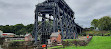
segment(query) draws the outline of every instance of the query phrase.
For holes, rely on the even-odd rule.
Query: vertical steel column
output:
[[[82,31],[80,27],[80,35]]]
[[[68,37],[69,33],[69,28],[68,27],[69,25],[68,22],[69,24],[68,20],[68,16],[69,15],[65,16],[65,20],[66,18],[65,22],[67,23],[66,28],[66,39],[70,38]]]
[[[74,30],[75,32],[74,27],[74,18],[72,21],[72,26],[73,38],[74,40]]]
[[[67,15],[68,19],[67,17],[68,23],[68,39],[71,39],[71,30],[69,29],[71,29],[70,25],[71,26],[70,20],[71,20],[69,15]]]
[[[53,22],[53,32],[55,32],[55,16],[56,18],[55,13],[55,7],[52,9],[54,9],[53,14],[53,19],[54,17]]]
[[[45,23],[45,14],[42,14],[42,39],[41,37],[42,42],[46,41],[45,40],[46,37],[44,37],[45,33],[45,26],[46,28]],[[43,43],[43,45],[44,44],[46,43]]]
[[[76,29],[76,38],[77,40],[78,36],[77,26],[75,27]]]
[[[56,6],[55,8],[55,32],[58,32],[58,17],[57,19],[58,13],[57,12],[59,11],[56,10],[57,8]]]
[[[75,40],[77,37],[77,27],[75,23]]]
[[[58,6],[57,11],[58,9],[58,14],[59,20],[58,20],[60,23],[60,27],[62,35],[62,40],[64,40],[64,36],[63,27],[63,17],[62,19],[63,15],[61,18],[60,13],[60,8]]]
[[[38,7],[36,5],[35,16],[35,28],[36,26],[35,31],[35,44],[37,44],[37,40],[38,30]]]
[[[45,25],[44,27],[45,23],[45,14],[42,14],[42,32],[46,31],[45,30]]]
[[[64,14],[63,16],[64,12],[63,10],[62,18],[61,27],[62,31],[61,29],[62,33],[62,35],[63,41],[65,39],[64,34],[64,27],[63,29],[64,25],[63,27],[64,23],[63,24],[64,20]]]

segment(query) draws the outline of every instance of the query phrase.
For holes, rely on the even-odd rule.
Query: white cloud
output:
[[[90,23],[93,19],[101,18],[101,17],[109,15],[107,16],[111,16],[110,12],[111,14],[111,0],[83,0],[85,1],[77,0],[69,0],[71,1],[67,0],[66,1],[70,7],[74,10],[76,19],[76,22],[80,24],[81,25],[83,25],[83,27],[90,27],[91,26]]]
[[[5,25],[7,24],[12,25],[20,23],[22,23],[26,25],[32,23],[34,23],[34,15],[35,5],[38,3],[40,3],[44,1],[45,0],[0,0],[0,25]],[[76,21],[75,19],[76,23],[79,23],[77,24],[82,25],[84,27],[90,27],[90,23],[93,19],[98,18],[100,18],[107,15],[110,16],[111,16],[111,0],[65,0],[71,8],[75,13]]]

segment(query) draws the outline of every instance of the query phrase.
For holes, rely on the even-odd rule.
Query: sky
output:
[[[42,2],[45,0],[0,0],[0,25],[12,25],[19,24],[21,23],[25,25],[29,24],[33,24],[34,22],[34,15],[35,5],[37,5],[37,4]],[[75,19],[76,17],[75,22],[77,23],[81,26],[85,28],[85,27],[89,27],[91,26],[90,24],[93,19],[98,19],[104,16],[110,16],[111,18],[111,0],[65,0],[66,2],[71,8],[75,13]]]

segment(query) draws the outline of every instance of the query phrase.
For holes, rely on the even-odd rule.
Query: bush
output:
[[[79,41],[78,43],[80,46],[84,46],[88,43],[86,41],[82,40],[83,41]]]
[[[89,34],[89,36],[93,36],[95,34]]]
[[[63,41],[62,40],[63,47],[69,46],[73,46],[77,44],[75,43],[78,43],[79,40],[75,39],[67,39]]]
[[[84,33],[81,33],[81,36],[86,36],[86,35],[85,31]]]
[[[19,44],[19,42],[12,42],[8,45],[12,47],[14,46],[18,46]]]
[[[97,36],[102,36],[102,33],[98,33]]]
[[[111,31],[86,31],[86,34],[89,34],[89,36],[110,36],[111,35]],[[84,36],[84,33],[83,34]]]
[[[110,36],[111,34],[111,33],[108,33],[104,34],[104,36]]]
[[[72,46],[86,46],[92,38],[92,37],[86,40],[82,40],[74,39],[67,39],[63,41],[62,40],[63,47]]]
[[[111,30],[108,32],[111,33]]]

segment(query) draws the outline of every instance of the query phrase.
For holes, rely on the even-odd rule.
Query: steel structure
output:
[[[47,0],[42,3],[38,3],[40,4],[36,5],[35,16],[35,18],[34,31],[35,39],[35,43],[37,43],[37,41],[41,41],[44,45],[46,43],[47,39],[50,39],[51,32],[52,33],[58,32],[59,29],[61,31],[62,39],[72,39],[76,38],[78,33],[81,33],[82,29],[80,26],[75,23],[74,19],[75,19],[73,10],[68,6],[64,0]],[[39,21],[39,17],[43,18],[42,19],[41,24]]]

